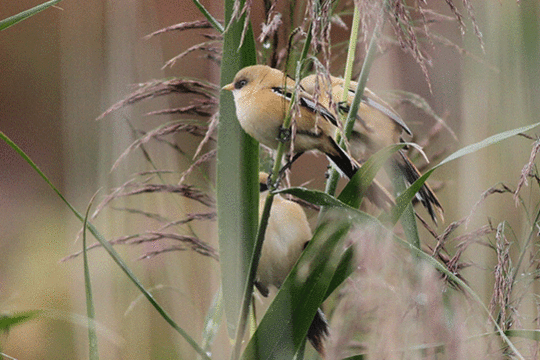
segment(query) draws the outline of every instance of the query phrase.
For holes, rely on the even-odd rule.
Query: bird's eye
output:
[[[234,84],[235,89],[238,90],[242,88],[247,84],[247,80],[243,79],[238,81]]]

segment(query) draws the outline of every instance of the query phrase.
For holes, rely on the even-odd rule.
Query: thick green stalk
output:
[[[243,131],[236,117],[235,105],[231,93],[223,91],[220,97],[220,125],[218,129],[217,164],[217,197],[218,229],[224,309],[226,316],[229,335],[240,344],[239,329],[245,310],[242,305],[246,297],[250,297],[253,289],[253,282],[249,280],[250,269],[256,245],[258,222],[258,168],[259,158],[258,154],[259,144]],[[235,0],[226,0],[224,4],[225,24],[227,29],[224,33],[223,55],[221,65],[221,86],[231,82],[238,71],[243,68],[256,63],[255,42],[251,25],[248,23],[243,42],[241,40],[245,22],[245,15],[231,21],[234,10]],[[241,1],[240,6],[245,2]]]

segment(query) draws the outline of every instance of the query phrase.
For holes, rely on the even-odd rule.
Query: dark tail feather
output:
[[[338,145],[331,138],[333,147],[334,147],[336,154],[326,153],[326,154],[335,165],[350,179],[357,172],[360,167],[360,165],[353,159]],[[387,210],[389,205],[393,205],[394,203],[393,198],[387,190],[374,179],[366,194],[369,200],[379,208]]]
[[[324,348],[323,341],[329,333],[327,320],[324,314],[320,308],[319,308],[308,331],[307,337],[311,344],[316,349],[319,354],[324,355]]]
[[[338,167],[340,171],[350,179],[354,174],[358,171],[359,167],[356,163],[331,137],[328,137],[334,152],[326,152],[326,154],[331,161]]]
[[[437,215],[444,221],[442,206],[434,193],[427,183],[425,183],[417,193],[416,196],[426,209],[431,217],[435,224],[437,224]],[[403,152],[399,151],[399,161],[395,160],[396,165],[408,184],[409,186],[416,181],[421,175],[417,168]]]

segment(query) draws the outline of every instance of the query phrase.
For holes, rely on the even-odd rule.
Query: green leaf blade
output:
[[[88,222],[85,226],[98,241],[102,247],[106,250],[113,260],[146,298],[150,303],[169,325],[175,329],[203,359],[210,360],[208,356],[189,334],[175,322],[172,318],[159,304],[148,290],[146,289],[112,246],[97,229],[92,223]],[[75,216],[84,224],[84,218],[62,194],[24,151],[8,137],[4,133],[0,131],[0,139],[7,143],[11,147],[28,163],[59,197]]]
[[[37,6],[5,19],[0,21],[0,31],[4,30],[42,11],[58,3],[63,0],[52,0]]]
[[[258,147],[258,143],[243,131],[236,117],[236,111],[232,95],[228,92],[222,91],[220,95],[220,125],[218,129],[217,162],[217,201],[219,246],[224,308],[229,336],[234,338],[248,286],[247,280],[258,227]],[[238,71],[242,68],[256,63],[255,42],[252,29],[249,23],[242,45],[240,41],[244,26],[245,15],[230,23],[234,9],[235,0],[226,0],[225,5],[225,22],[227,29],[224,33],[223,53],[220,80],[221,87],[231,82]]]
[[[531,130],[539,126],[540,122],[534,124],[517,128],[493,135],[481,141],[464,147],[450,155],[424,174],[403,192],[396,200],[396,205],[392,210],[388,220],[395,225],[415,195],[427,180],[432,173],[441,166],[447,163],[480,150],[484,148],[498,143],[509,138]],[[388,217],[384,216],[380,218],[384,222]]]
[[[338,199],[350,206],[354,208],[358,208],[366,192],[374,180],[378,172],[393,154],[408,145],[405,142],[400,144],[391,145],[382,149],[373,155],[366,161],[364,163],[353,177],[347,184],[339,196]]]
[[[11,315],[0,315],[0,331],[9,331],[10,328],[35,318],[43,312],[40,310],[32,310],[30,311],[18,312]]]

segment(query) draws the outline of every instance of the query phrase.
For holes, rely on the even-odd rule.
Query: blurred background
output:
[[[188,76],[218,82],[218,68],[194,52],[170,68],[162,69],[164,62],[202,40],[195,29],[189,33],[170,33],[145,40],[145,35],[174,24],[202,18],[192,1],[118,1],[63,2],[0,33],[0,129],[26,152],[79,211],[84,213],[92,196],[99,190],[97,202],[137,172],[150,169],[139,152],[131,154],[111,173],[113,164],[135,138],[129,124],[146,131],[171,120],[175,116],[146,116],[149,111],[189,105],[190,97],[174,96],[155,99],[117,111],[97,122],[96,117],[134,90],[134,84],[172,76]],[[432,108],[457,135],[457,140],[443,129],[426,150],[430,156],[450,152],[500,132],[540,121],[540,3],[535,0],[499,2],[471,1],[476,21],[483,36],[484,52],[465,8],[458,9],[464,16],[464,35],[455,21],[442,21],[431,29],[457,45],[441,44],[436,37],[422,45],[431,59],[428,69],[431,91],[420,66],[397,46],[389,48],[375,61],[368,86],[382,94],[396,88],[424,96]],[[75,240],[81,225],[46,184],[8,145],[0,142],[0,314],[35,309],[46,310],[43,315],[0,336],[1,352],[18,359],[87,358],[83,274],[81,258],[60,263],[61,259],[81,249],[81,240]],[[188,346],[158,315],[101,248],[89,253],[100,334],[100,350],[103,359],[153,359],[194,358]],[[219,284],[219,266],[214,260],[189,252],[176,252],[141,261],[136,260],[147,248],[117,248],[147,288],[153,288],[158,300],[196,340],[200,340],[204,318]],[[436,171],[431,179],[444,185],[438,194],[445,209],[446,222],[437,229],[440,234],[449,223],[467,216],[484,191],[501,181],[514,189],[531,150],[531,141],[519,136],[449,164]],[[474,215],[467,228],[459,229],[457,233],[472,231],[491,220],[495,225],[506,219],[519,240],[530,226],[509,194],[490,196]],[[107,239],[144,231],[149,225],[146,219],[106,209],[95,222]],[[144,195],[114,202],[115,207],[144,206],[179,215],[199,210],[181,200],[171,201],[166,196]],[[464,277],[489,302],[493,285],[490,275],[495,253],[478,247],[464,256],[475,261],[486,276]],[[325,165],[317,156],[305,156],[293,167],[293,186],[312,180],[309,187],[322,188]],[[406,105],[397,108],[421,143],[436,122],[422,111]],[[148,145],[161,168],[183,171],[191,159],[160,152],[163,146]],[[0,2],[0,15],[2,19],[37,5],[39,1],[20,0]],[[264,12],[261,5],[254,1],[252,19],[257,37]],[[218,248],[212,227],[202,226],[196,230],[201,238]],[[223,5],[214,1],[200,1],[220,20]],[[535,206],[539,194],[527,187],[522,192],[528,206]],[[334,43],[348,39],[348,32],[334,25]],[[186,151],[192,154],[197,145],[192,137],[181,141]],[[223,327],[214,349],[229,347]],[[536,316],[536,305],[531,301],[526,321],[531,323]],[[450,9],[442,2],[434,10],[453,18]],[[216,359],[227,358],[227,353],[213,352]],[[341,69],[342,64],[332,63],[333,68]]]

